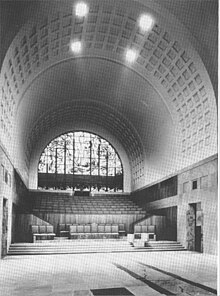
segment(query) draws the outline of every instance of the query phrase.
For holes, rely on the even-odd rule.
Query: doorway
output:
[[[201,226],[196,226],[195,231],[195,251],[200,252],[201,252],[201,240],[202,242],[201,238],[202,238]]]
[[[7,199],[3,198],[3,208],[2,225],[2,246],[1,257],[3,257],[7,255],[7,244],[8,228],[8,203]]]

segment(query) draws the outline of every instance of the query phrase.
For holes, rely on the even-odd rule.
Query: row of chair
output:
[[[135,225],[134,228],[134,233],[155,233],[156,227],[155,225]]]
[[[119,205],[106,204],[100,205],[96,205],[92,204],[86,205],[88,204],[78,205],[70,204],[70,205],[54,203],[52,204],[48,204],[41,203],[40,206],[41,207],[58,208],[56,207],[62,208],[60,207],[66,208],[67,206],[71,208],[72,209],[81,209],[81,208],[85,209],[89,209],[93,208],[98,209],[96,208],[103,209],[137,209],[139,210],[140,208],[136,205],[125,205],[127,204]]]
[[[42,208],[40,209],[35,209],[34,208],[33,213],[37,213],[36,214],[40,212],[41,213],[45,212],[48,213],[62,213],[80,215],[104,215],[102,214],[111,215],[145,215],[146,213],[145,211],[127,210],[81,210],[74,210],[61,208],[59,209]]]
[[[57,228],[57,232],[58,236],[63,237],[68,237],[69,235],[69,230],[70,232],[69,227],[73,224],[62,224],[58,223]]]
[[[91,223],[93,224],[89,224],[81,225],[82,224],[71,225],[69,228],[69,234],[71,239],[78,238],[118,238],[119,236],[119,226],[116,224],[101,224]]]
[[[80,238],[78,237],[86,238],[105,238],[103,237],[109,238],[113,237],[116,238],[120,235],[125,235],[125,229],[124,224],[120,223],[121,224],[104,224],[92,223],[90,224],[58,224],[57,230],[58,232],[58,236],[73,238]],[[54,239],[55,235],[53,225],[42,226],[36,225],[31,225],[31,231],[33,238],[33,242],[36,242],[37,238],[44,239]],[[155,225],[134,225],[134,232],[135,238],[140,238],[142,233],[146,233],[148,235],[148,239],[156,240],[156,229]]]
[[[32,225],[31,228],[31,233],[33,237],[33,242],[36,242],[37,238],[42,239],[51,239],[53,240],[56,234],[54,233],[54,229],[53,225],[42,226],[36,225]]]
[[[58,224],[57,230],[59,236],[68,236],[71,238],[76,238],[85,235],[92,237],[96,237],[101,235],[102,234],[108,235],[110,237],[117,237],[123,235],[125,235],[125,228],[124,224],[120,223],[121,224],[104,224],[93,223],[89,224]]]
[[[33,209],[37,212],[54,212],[58,213],[62,212],[80,214],[142,214],[147,214],[142,208],[137,205],[128,197],[120,196],[122,197],[117,196],[113,197],[114,196],[104,197],[100,196],[96,197],[82,197],[60,196],[58,195],[48,196],[44,193],[41,197],[37,197],[33,198]]]
[[[147,240],[156,240],[156,226],[154,225],[135,225],[134,228],[134,232],[135,238],[141,238],[141,234],[145,233],[146,235],[147,233]]]

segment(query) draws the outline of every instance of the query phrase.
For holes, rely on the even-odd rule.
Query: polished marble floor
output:
[[[109,253],[58,255],[26,256],[9,256],[0,261],[0,296],[10,295],[15,296],[66,296],[77,296],[116,295],[120,296],[127,295],[143,296],[176,295],[180,296],[197,295],[217,295],[217,257],[215,256],[186,251],[175,251],[177,252],[125,253]]]

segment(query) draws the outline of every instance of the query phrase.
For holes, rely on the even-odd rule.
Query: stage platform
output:
[[[8,255],[36,255],[59,254],[72,254],[101,253],[124,252],[142,252],[165,251],[180,251],[185,250],[183,246],[179,243],[174,241],[162,241],[152,242],[141,244],[141,240],[134,240],[133,244],[128,243],[126,238],[112,239],[99,239],[95,240],[87,239],[83,239],[71,240],[63,238],[59,238],[55,240],[49,240],[39,241],[35,243],[16,243],[11,245],[9,250]]]

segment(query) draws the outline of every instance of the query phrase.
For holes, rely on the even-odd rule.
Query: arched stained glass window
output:
[[[49,143],[41,155],[38,168],[38,186],[42,188],[46,188],[65,189],[69,188],[78,189],[85,189],[93,191],[123,191],[123,173],[121,161],[115,149],[104,139],[94,134],[86,132],[69,132],[58,137]]]

